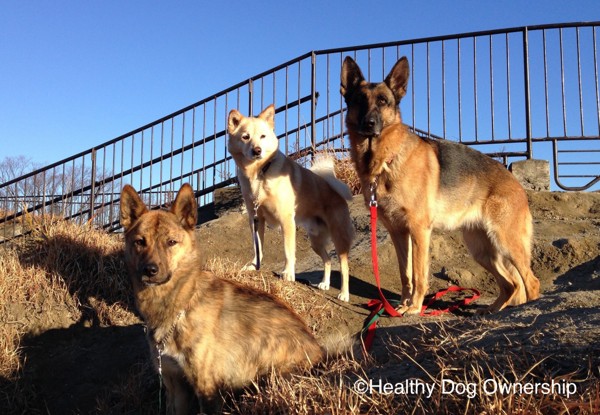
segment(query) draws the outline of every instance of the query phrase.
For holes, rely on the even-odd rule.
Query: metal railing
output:
[[[151,123],[80,153],[0,185],[0,242],[23,233],[40,222],[62,218],[92,222],[95,226],[111,230],[119,229],[118,205],[120,188],[127,183],[134,185],[151,207],[169,204],[182,183],[187,182],[194,187],[200,206],[211,203],[214,190],[234,183],[235,166],[226,149],[226,121],[228,112],[235,108],[246,114],[255,114],[273,102],[276,106],[275,123],[282,151],[299,155],[301,160],[322,149],[346,150],[343,100],[339,92],[340,67],[345,56],[352,56],[360,66],[366,78],[373,81],[382,81],[398,58],[405,55],[409,58],[411,73],[407,95],[401,104],[403,120],[419,134],[461,142],[497,157],[506,164],[515,159],[533,157],[551,160],[555,186],[567,190],[592,189],[600,180],[600,102],[597,41],[599,22],[523,27],[309,52]]]

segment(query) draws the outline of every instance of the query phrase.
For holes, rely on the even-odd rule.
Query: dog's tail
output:
[[[335,192],[348,201],[352,200],[352,193],[349,187],[343,182],[336,178],[334,170],[335,164],[335,158],[329,155],[319,155],[314,161],[310,170],[322,178],[332,187]]]
[[[353,335],[350,334],[338,332],[334,330],[325,336],[320,342],[322,348],[325,356],[325,360],[334,359],[341,357],[345,357],[357,360],[364,358],[364,348],[361,337],[359,332]]]

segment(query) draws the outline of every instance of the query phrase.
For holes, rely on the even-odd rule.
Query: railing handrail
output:
[[[527,30],[532,31],[551,29],[579,27],[592,27],[600,25],[600,21],[590,21],[588,22],[575,22],[520,26],[503,29],[497,29],[428,37],[363,45],[317,50],[311,51],[283,63],[268,70],[259,73],[176,111],[147,124],[76,154],[52,163],[16,178],[0,184],[0,189],[41,173],[84,156],[91,154],[94,150],[98,150],[160,124],[204,104],[251,83],[290,65],[297,63],[314,55],[319,55],[371,49],[412,44],[416,44],[475,37],[522,32]]]

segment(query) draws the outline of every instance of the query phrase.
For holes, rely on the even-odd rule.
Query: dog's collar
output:
[[[179,312],[176,317],[174,321],[169,329],[161,339],[156,339],[154,336],[156,330],[149,328],[148,329],[150,337],[155,344],[159,354],[163,354],[166,347],[166,344],[170,341],[174,334],[177,326],[181,320],[186,314],[191,307],[192,301],[197,294],[197,292],[192,295],[186,307]]]
[[[262,176],[263,175],[265,175],[268,170],[271,166],[273,162],[273,161],[269,160],[261,169]]]

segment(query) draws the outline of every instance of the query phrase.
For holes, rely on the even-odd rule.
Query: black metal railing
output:
[[[594,189],[600,179],[600,102],[597,41],[599,22],[523,27],[309,52],[142,127],[61,161],[0,184],[0,241],[12,238],[45,221],[67,218],[111,230],[118,229],[118,205],[120,188],[126,183],[134,185],[152,207],[169,204],[182,183],[187,182],[194,187],[200,205],[211,203],[214,190],[232,184],[236,168],[226,149],[226,121],[228,112],[235,107],[245,114],[254,114],[273,102],[276,106],[276,127],[282,151],[308,157],[322,148],[345,152],[344,103],[339,91],[340,67],[345,56],[350,55],[358,62],[367,78],[374,81],[383,80],[396,60],[405,55],[409,58],[411,71],[408,93],[401,105],[404,121],[420,134],[464,143],[499,158],[506,164],[515,159],[534,158],[551,160],[555,188],[570,190]]]

